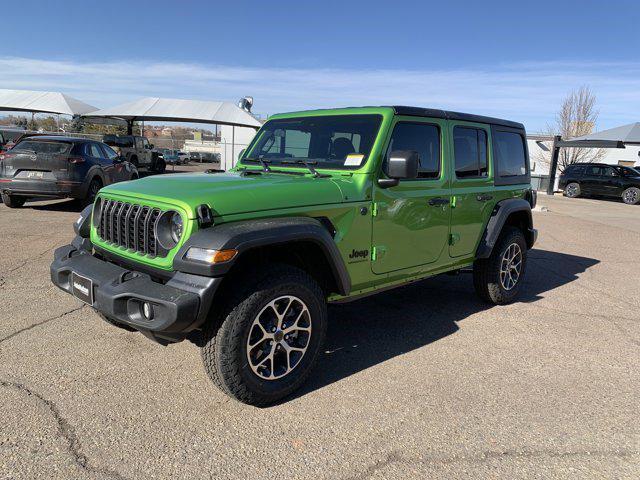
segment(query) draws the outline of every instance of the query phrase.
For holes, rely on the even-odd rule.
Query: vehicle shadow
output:
[[[472,315],[494,307],[482,302],[475,294],[470,274],[464,273],[456,276],[442,275],[347,304],[329,306],[329,324],[324,352],[320,356],[317,369],[301,390],[284,401],[306,394],[397,356],[427,345],[457,332],[459,328],[457,323]],[[600,262],[595,259],[542,250],[533,249],[530,253],[525,282],[517,302],[529,303],[539,300],[543,294],[577,279],[578,275]]]
[[[46,201],[41,200],[30,202],[28,201],[23,208],[26,209],[32,209],[42,211],[69,212],[81,212],[83,208],[81,204],[77,200],[71,199],[64,199],[66,200]]]

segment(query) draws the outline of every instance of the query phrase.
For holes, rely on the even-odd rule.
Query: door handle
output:
[[[493,199],[493,196],[489,194],[480,194],[476,196],[477,201],[488,201]]]
[[[435,197],[437,198],[431,198],[427,203],[431,206],[442,206],[447,205],[450,203],[448,199],[439,197]]]

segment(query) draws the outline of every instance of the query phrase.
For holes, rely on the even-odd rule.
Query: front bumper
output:
[[[204,323],[207,318],[214,295],[223,277],[213,278],[177,272],[165,283],[154,281],[150,275],[139,271],[131,270],[95,257],[88,249],[87,240],[76,237],[72,245],[67,245],[56,249],[50,269],[52,283],[72,295],[71,276],[72,272],[91,280],[93,287],[93,308],[113,319],[136,329],[148,336],[162,343],[180,341]],[[144,318],[142,306],[146,302],[150,303],[154,312],[151,319]]]

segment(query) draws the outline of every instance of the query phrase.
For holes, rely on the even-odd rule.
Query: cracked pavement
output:
[[[67,478],[129,479],[138,478],[310,478],[319,479],[634,478],[640,478],[640,208],[606,201],[541,197],[539,202],[550,210],[534,214],[540,242],[530,254],[526,287],[518,303],[502,307],[486,307],[474,297],[470,275],[443,276],[343,306],[332,306],[326,351],[311,379],[299,394],[277,406],[261,410],[236,403],[217,391],[204,374],[197,348],[186,342],[168,347],[159,347],[138,334],[119,330],[101,321],[94,312],[49,284],[48,268],[53,249],[70,241],[77,210],[66,201],[29,203],[26,209],[11,210],[0,204],[0,405],[0,479]]]

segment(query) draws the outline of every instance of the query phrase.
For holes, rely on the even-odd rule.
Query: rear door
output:
[[[374,210],[372,234],[372,242],[374,250],[372,257],[372,269],[374,273],[381,274],[403,269],[430,264],[438,261],[446,250],[449,222],[449,206],[450,186],[444,158],[447,151],[446,120],[399,116],[395,119],[391,135],[387,142],[383,171],[390,153],[395,150],[416,150],[420,156],[419,178],[401,181],[397,186],[386,188],[374,187]]]
[[[492,165],[491,160],[490,126],[483,124],[459,121],[449,121],[449,128],[453,159],[451,163],[452,189],[451,229],[449,243],[449,253],[452,258],[470,255],[474,253],[483,230],[490,216],[495,204]]]
[[[602,170],[601,166],[595,165],[587,165],[584,170],[584,174],[580,182],[581,191],[586,194],[602,195],[604,191],[602,183],[603,178],[601,174]]]

